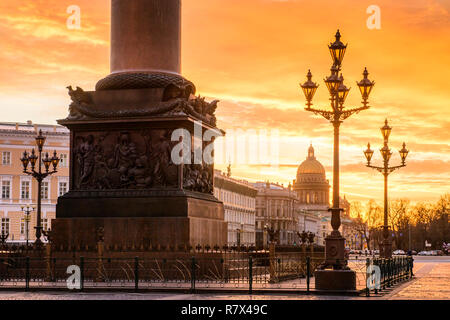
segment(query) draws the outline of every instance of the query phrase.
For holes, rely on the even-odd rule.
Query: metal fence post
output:
[[[392,258],[391,258],[389,259],[388,260],[388,286],[389,288],[392,287],[392,273],[393,275],[392,269],[393,261],[392,263]]]
[[[196,282],[195,275],[196,271],[195,262],[195,257],[192,257],[191,260],[191,293],[194,293],[195,291],[195,280]]]
[[[413,272],[414,260],[412,256],[410,258],[410,277],[412,278],[414,276]]]
[[[401,259],[401,281],[404,281],[405,279],[405,275],[406,271],[405,273],[406,267],[405,259],[403,256]]]
[[[138,292],[139,288],[139,258],[137,257],[135,257],[134,261],[134,265],[135,283],[135,291]]]
[[[83,291],[84,289],[84,257],[80,257],[80,291]]]
[[[30,259],[27,255],[26,260],[26,264],[25,281],[25,290],[27,291],[29,290],[30,274]]]
[[[366,258],[366,297],[369,297],[370,295],[370,289],[368,285],[368,280],[370,276],[371,278],[371,274],[369,272],[370,263],[370,259],[368,258]]]
[[[381,269],[379,265],[378,259],[375,258],[372,260],[374,265],[375,265],[379,268],[380,272],[381,273]],[[375,285],[374,293],[377,294],[378,294],[378,287],[379,286]],[[379,281],[378,283],[380,286],[381,288],[381,275],[380,273]]]
[[[52,271],[52,281],[55,282],[57,281],[56,276],[56,258],[53,258]]]
[[[397,284],[399,281],[399,258],[396,258],[394,261],[394,284]]]
[[[395,275],[395,279],[394,277],[395,281],[394,282],[395,284],[399,282],[399,277],[400,273],[399,271],[400,263],[399,258],[396,258],[395,261],[394,265]]]
[[[396,283],[396,260],[395,256],[392,260],[392,285],[395,285]]]
[[[253,261],[252,256],[249,256],[249,261],[248,259],[249,267],[249,294],[252,294],[253,277]]]
[[[307,290],[308,294],[310,291],[310,273],[311,275],[310,268],[310,258],[308,255],[306,258],[306,274]]]

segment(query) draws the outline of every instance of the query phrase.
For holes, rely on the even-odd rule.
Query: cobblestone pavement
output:
[[[284,294],[256,295],[228,294],[193,294],[147,293],[78,293],[56,292],[22,292],[0,291],[0,300],[350,300],[379,299],[383,300],[414,299],[441,299],[450,300],[450,257],[415,257],[414,271],[415,277],[412,281],[407,282],[395,288],[386,294],[374,297],[336,296],[310,295]]]
[[[405,300],[417,299],[424,300],[432,300],[441,299],[450,300],[450,261],[442,260],[432,260],[425,262],[417,262],[415,270],[415,279],[412,281],[403,285],[384,297],[385,298],[391,300],[396,300],[400,299]]]

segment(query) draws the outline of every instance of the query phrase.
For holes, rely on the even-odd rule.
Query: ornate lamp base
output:
[[[381,258],[385,258],[387,259],[392,258],[392,243],[390,240],[386,239],[382,241],[380,245],[380,256]]]
[[[338,233],[331,233],[325,240],[325,261],[314,274],[316,290],[345,291],[356,291],[356,272],[350,269],[347,264],[347,258],[345,255],[345,239]],[[326,268],[332,268],[331,270]]]
[[[349,270],[346,259],[345,252],[345,239],[339,234],[341,233],[335,234],[333,233],[326,237],[325,242],[325,262],[318,268],[322,270],[329,268],[336,270]]]
[[[317,270],[314,275],[315,277],[315,286],[316,290],[342,291],[356,291],[356,272],[352,270]]]

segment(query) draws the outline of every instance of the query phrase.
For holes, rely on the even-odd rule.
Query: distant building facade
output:
[[[283,245],[292,245],[298,242],[299,220],[300,222],[299,212],[296,208],[298,201],[296,193],[290,187],[286,188],[281,185],[268,182],[258,182],[253,184],[258,190],[256,201],[256,245],[259,247],[267,245],[267,229],[279,230],[278,244]]]
[[[223,202],[225,213],[225,220],[228,226],[228,245],[244,245],[246,246],[255,245],[255,207],[257,190],[249,182],[232,178],[229,174],[225,174],[218,170],[214,171],[214,194],[216,198]]]
[[[70,137],[69,132],[66,128],[56,125],[48,125],[34,124],[30,120],[26,123],[0,123],[0,153],[1,157],[0,168],[0,184],[1,188],[0,209],[0,233],[9,235],[7,242],[22,243],[26,242],[26,226],[25,215],[21,209],[22,206],[37,204],[37,181],[30,176],[24,173],[22,164],[20,160],[24,151],[30,152],[33,148],[37,151],[35,138],[41,129],[46,139],[43,151],[53,154],[55,149],[61,160],[57,173],[44,179],[41,192],[42,196],[42,204],[41,208],[42,226],[44,230],[51,229],[51,220],[55,218],[55,207],[58,196],[62,195],[69,190],[69,143]],[[35,240],[36,210],[30,216],[30,220],[28,228],[28,237],[31,243]]]

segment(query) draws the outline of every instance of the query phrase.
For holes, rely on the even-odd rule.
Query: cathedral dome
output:
[[[314,149],[311,144],[308,150],[308,155],[305,161],[302,162],[298,168],[297,173],[297,178],[294,182],[293,187],[297,194],[301,204],[308,205],[320,205],[326,207],[329,205],[329,183],[326,179],[325,169],[321,163],[314,157]]]
[[[311,144],[308,150],[308,156],[306,160],[302,162],[298,168],[297,173],[297,181],[301,181],[304,174],[309,175],[319,175],[321,179],[322,177],[325,179],[325,170],[322,164],[317,160],[316,159],[314,155],[314,149]]]

